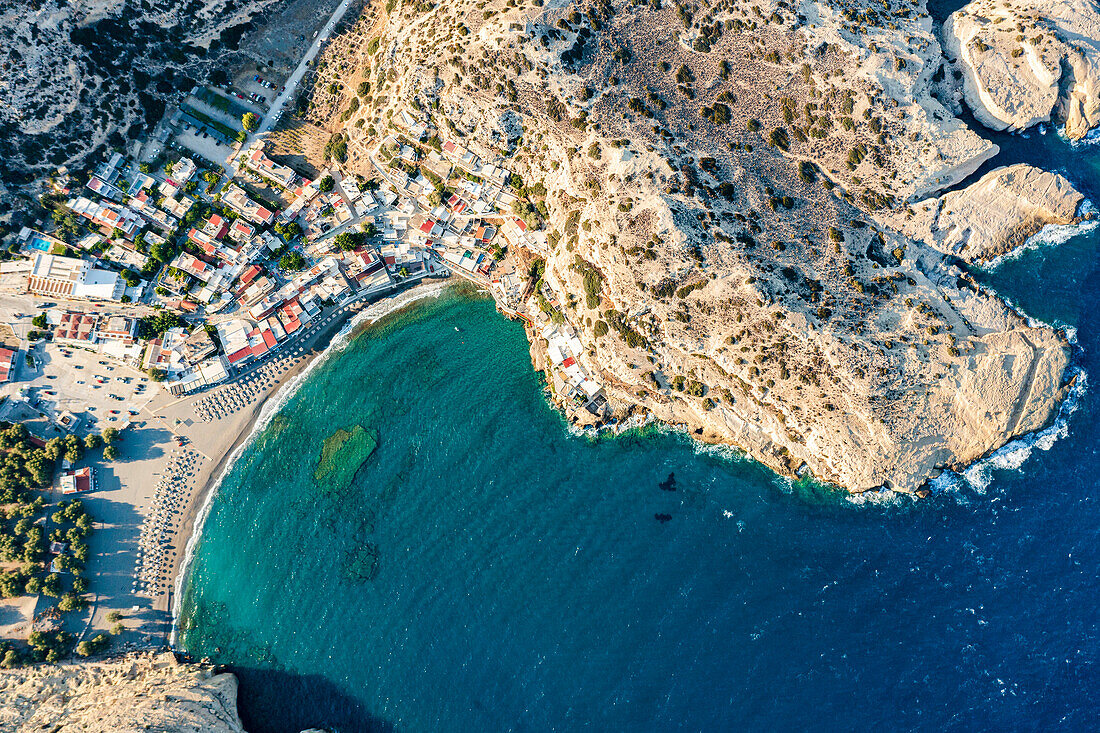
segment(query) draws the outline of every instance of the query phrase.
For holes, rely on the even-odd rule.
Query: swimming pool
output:
[[[42,252],[49,252],[51,247],[51,243],[39,237],[34,237],[29,244],[30,248]]]

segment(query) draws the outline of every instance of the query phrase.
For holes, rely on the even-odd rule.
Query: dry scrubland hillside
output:
[[[545,274],[587,346],[586,368],[602,377],[620,415],[641,406],[665,421],[684,423],[706,440],[731,443],[785,474],[807,466],[816,476],[859,491],[884,485],[911,492],[942,467],[964,464],[1049,421],[1062,397],[1070,350],[1061,333],[1032,326],[975,283],[954,257],[980,260],[1013,248],[1048,222],[1072,223],[1080,197],[1064,179],[1029,168],[995,172],[960,196],[910,203],[960,181],[997,152],[936,100],[954,94],[955,69],[947,67],[923,2],[885,2],[593,2],[540,7],[521,2],[392,2],[375,6],[324,56],[309,111],[311,126],[344,131],[351,168],[370,174],[365,152],[403,108],[433,123],[442,138],[505,154],[531,205],[545,204],[551,246]]]
[[[0,2],[0,25],[3,41],[0,50],[0,144],[5,160],[0,169],[0,183],[7,186],[24,183],[61,165],[81,166],[89,152],[121,146],[144,130],[151,130],[166,109],[163,101],[186,92],[216,64],[228,63],[243,34],[252,29],[252,18],[281,0],[145,0],[139,3],[117,0],[30,0]]]

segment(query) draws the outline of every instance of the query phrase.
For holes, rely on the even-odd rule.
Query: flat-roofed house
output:
[[[55,297],[100,300],[119,300],[125,292],[126,285],[118,273],[94,268],[85,260],[39,253],[33,257],[27,281],[27,291],[34,294]]]
[[[249,198],[245,191],[234,184],[228,184],[222,198],[222,202],[229,206],[239,214],[255,224],[266,225],[274,221],[275,213]]]

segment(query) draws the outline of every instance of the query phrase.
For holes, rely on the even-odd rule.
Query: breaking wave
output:
[[[1026,252],[1048,246],[1061,244],[1079,235],[1093,230],[1100,226],[1100,220],[1088,220],[1069,225],[1049,224],[1045,226],[1038,232],[1030,237],[1020,246],[981,265],[981,269],[988,272],[994,270],[1009,261],[1018,259]],[[1086,213],[1095,209],[1090,201],[1086,200],[1082,205],[1082,211]]]
[[[995,471],[1009,471],[1018,470],[1036,450],[1048,451],[1061,439],[1069,434],[1068,420],[1079,408],[1081,399],[1087,391],[1087,371],[1078,367],[1072,369],[1073,378],[1072,385],[1066,397],[1059,407],[1055,420],[1046,428],[1014,439],[961,472],[947,471],[929,483],[933,493],[956,492],[965,488],[984,495],[993,481]]]

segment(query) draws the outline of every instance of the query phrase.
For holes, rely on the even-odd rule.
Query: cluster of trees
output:
[[[178,327],[183,326],[184,322],[180,316],[172,311],[162,310],[155,314],[144,317],[139,321],[139,338],[146,340],[158,337],[162,335],[168,330]]]
[[[76,460],[88,449],[95,448],[104,440],[117,441],[117,430],[105,436],[90,436],[83,441],[73,436],[50,439],[42,449],[34,446],[24,424],[13,424],[0,431],[0,481],[3,485],[0,512],[0,561],[10,568],[0,574],[0,597],[8,598],[29,594],[39,594],[59,599],[58,609],[62,611],[78,610],[87,604],[82,595],[87,591],[87,581],[82,574],[89,558],[88,538],[93,523],[82,502],[75,500],[61,501],[47,517],[47,504],[42,496],[31,498],[31,491],[47,486],[52,479],[54,462],[61,459]],[[54,661],[69,652],[72,640],[67,634],[31,634],[29,658],[35,661]],[[2,659],[0,665],[7,668],[21,663],[22,658],[15,648],[1,647]],[[50,543],[63,543],[63,549],[50,555]],[[67,574],[71,579],[67,584],[63,574]]]
[[[365,233],[358,231],[341,231],[332,241],[341,252],[347,252],[361,247],[366,238]]]
[[[34,445],[25,426],[21,424],[14,424],[0,431],[0,449],[5,453],[0,459],[0,502],[6,503],[19,500],[26,497],[29,490],[35,488],[42,488],[48,485],[52,478],[53,466],[43,450]]]
[[[54,437],[47,441],[43,450],[47,458],[54,462],[63,459],[73,463],[82,457],[85,446],[85,442],[74,435],[69,434],[63,438],[59,437]]]
[[[280,268],[286,271],[298,271],[304,268],[306,263],[304,257],[300,252],[293,250],[282,255],[279,260],[279,264]]]
[[[294,220],[289,222],[277,222],[273,227],[274,231],[288,241],[289,241],[301,236],[302,232],[301,226]]]

